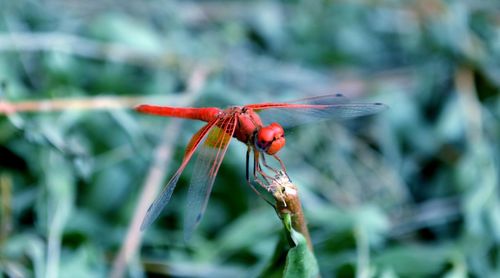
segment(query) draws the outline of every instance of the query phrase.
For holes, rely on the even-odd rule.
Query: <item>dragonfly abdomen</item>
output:
[[[168,117],[171,117],[200,120],[203,121],[208,122],[216,118],[218,114],[222,112],[222,110],[218,108],[213,107],[201,108],[188,108],[165,106],[144,105],[140,105],[135,109],[142,113],[150,114]]]

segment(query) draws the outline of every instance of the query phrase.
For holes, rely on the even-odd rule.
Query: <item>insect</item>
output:
[[[215,107],[189,108],[165,106],[139,105],[136,110],[143,113],[171,117],[199,120],[207,123],[195,133],[188,144],[181,164],[178,169],[149,208],[141,226],[141,230],[146,229],[159,215],[162,210],[169,201],[181,174],[197,151],[197,156],[187,198],[188,205],[185,218],[185,237],[189,237],[199,222],[206,208],[215,179],[231,139],[235,138],[247,145],[246,162],[246,178],[250,185],[249,168],[249,161],[250,155],[253,151],[253,177],[258,181],[257,177],[258,173],[265,179],[267,175],[262,169],[261,162],[266,168],[273,169],[265,162],[265,154],[274,157],[280,164],[284,172],[285,165],[277,155],[286,143],[284,128],[288,128],[303,124],[314,123],[319,121],[332,119],[341,120],[374,114],[388,108],[382,103],[352,103],[346,98],[340,94],[323,95],[287,102],[272,102],[233,106],[223,110]]]

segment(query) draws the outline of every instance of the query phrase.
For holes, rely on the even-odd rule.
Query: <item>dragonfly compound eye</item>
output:
[[[257,136],[257,140],[259,144],[266,144],[272,142],[274,138],[274,134],[275,132],[272,127],[268,126],[261,128],[258,132]]]
[[[267,149],[266,152],[267,154],[272,155],[276,154],[285,144],[286,141],[284,137],[280,137],[280,138],[275,139]]]
[[[281,125],[275,122],[269,125],[269,129],[270,127],[273,131],[275,133],[273,134],[275,139],[280,138],[284,136],[284,131]]]
[[[257,136],[256,145],[260,150],[264,151],[269,154],[274,154],[280,150],[285,144],[284,131],[280,125],[276,123],[273,123],[268,126],[262,128],[258,131]]]

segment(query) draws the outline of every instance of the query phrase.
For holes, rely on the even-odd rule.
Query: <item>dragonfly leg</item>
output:
[[[250,187],[259,197],[263,199],[270,204],[273,205],[273,204],[268,201],[258,190],[252,183],[250,179],[247,179],[247,182]],[[262,181],[258,180],[255,181],[258,183],[259,183],[259,185],[263,186],[263,185]]]
[[[279,171],[272,167],[267,164],[265,157],[265,155],[260,156],[262,157],[262,162],[265,167],[271,170],[276,174],[280,173],[279,172]]]
[[[276,155],[276,154],[272,156],[279,162],[282,169],[282,171],[286,173],[286,168],[282,160]]]
[[[261,185],[264,188],[269,191],[269,186],[267,185],[271,184],[268,179],[272,179],[272,177],[265,173],[262,169],[260,165],[259,154],[261,154],[257,151],[254,151],[254,177],[255,181]],[[259,178],[258,174],[261,176],[264,181],[263,183]]]
[[[252,182],[249,177],[249,162],[251,149],[252,148],[248,147],[246,155],[246,179],[248,184],[253,191],[261,198],[269,204],[274,207],[276,206],[270,201],[263,196],[252,183]],[[254,165],[254,177],[256,182],[262,187],[267,189],[268,187],[260,180],[258,178],[255,173],[255,163]]]
[[[249,176],[249,167],[250,154],[251,150],[252,150],[250,146],[248,146],[246,154],[246,180],[248,184],[256,194],[262,197],[262,196],[252,183]],[[260,182],[262,181],[258,180],[256,173],[256,165],[254,160],[254,169],[253,174],[255,181],[259,183],[259,185],[264,186],[262,187],[267,188]]]
[[[249,160],[250,156],[251,148],[250,146],[247,147],[246,158],[246,178],[247,182],[251,183],[250,182],[249,173]]]
[[[276,154],[272,156],[280,163],[282,169],[281,172],[285,174],[289,180],[290,180],[290,179],[287,173],[286,168],[282,160],[281,160]]]

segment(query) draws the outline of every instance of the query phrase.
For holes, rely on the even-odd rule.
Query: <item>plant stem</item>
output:
[[[103,110],[118,109],[131,108],[139,104],[150,102],[164,102],[167,100],[172,100],[172,97],[154,97],[134,96],[126,97],[125,96],[109,96],[101,96],[86,98],[67,98],[49,99],[13,102],[0,99],[0,114],[7,114],[33,112],[31,113],[48,112],[54,112],[72,110]]]
[[[297,187],[292,183],[285,172],[280,171],[280,173],[273,180],[271,186],[276,203],[276,211],[281,219],[286,214],[291,214],[292,225],[293,229],[299,232],[306,238],[309,249],[313,252],[313,247],[308,229],[307,224],[302,208]]]

